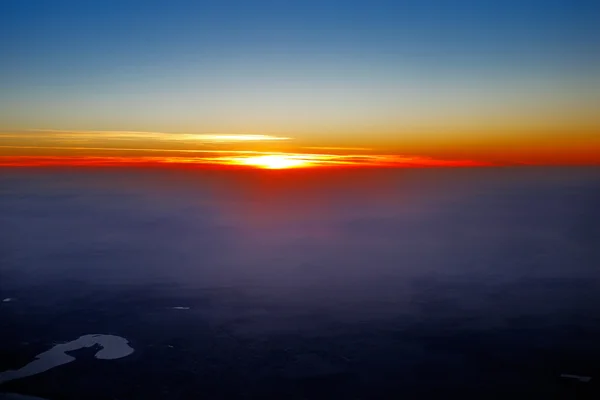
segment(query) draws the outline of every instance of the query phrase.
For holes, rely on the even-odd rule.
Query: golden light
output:
[[[304,167],[311,166],[309,161],[292,156],[280,155],[266,155],[264,156],[248,157],[240,160],[240,164],[249,165],[266,169],[283,169]]]

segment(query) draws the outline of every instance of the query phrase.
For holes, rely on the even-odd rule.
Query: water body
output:
[[[91,347],[98,345],[102,348],[94,355],[98,359],[109,360],[121,358],[130,355],[134,350],[128,345],[128,341],[124,338],[112,335],[91,334],[82,336],[75,340],[65,343],[55,345],[50,349],[36,356],[34,361],[17,370],[13,370],[0,372],[0,384],[11,380],[23,378],[44,372],[61,365],[75,361],[75,357],[67,355],[67,352],[71,352],[83,348]]]
[[[600,376],[600,169],[507,168],[468,170],[375,170],[320,173],[303,171],[207,172],[110,170],[2,170],[0,182],[0,299],[15,299],[0,303],[0,374],[21,370],[57,344],[80,337],[77,347],[61,349],[66,364],[0,384],[0,392],[51,399],[101,399],[278,398],[301,399],[494,398],[598,398],[597,386]],[[91,331],[126,339],[135,352],[119,359],[99,360],[102,349],[87,336]],[[582,381],[561,376],[591,377]]]
[[[0,392],[0,400],[47,400],[42,398],[38,397],[29,396],[17,394],[12,394],[8,393],[2,394]]]

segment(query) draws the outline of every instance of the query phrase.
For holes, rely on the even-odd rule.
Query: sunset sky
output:
[[[592,1],[522,0],[455,0],[334,1],[324,0],[112,1],[8,0],[0,1],[0,166],[35,165],[109,165],[152,164],[247,165],[281,168],[314,165],[457,166],[534,164],[553,165],[577,164],[600,165],[600,3]]]

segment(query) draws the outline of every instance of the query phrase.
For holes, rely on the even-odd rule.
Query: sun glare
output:
[[[264,155],[266,156],[249,157],[244,159],[240,161],[240,164],[255,166],[255,167],[267,169],[283,169],[305,167],[309,166],[311,164],[308,161],[290,156],[280,155]]]

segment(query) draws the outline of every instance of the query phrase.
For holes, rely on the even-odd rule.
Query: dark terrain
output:
[[[17,393],[51,399],[413,399],[600,398],[600,169],[533,169],[509,168],[472,170],[377,170],[322,173],[291,171],[222,172],[98,170],[3,170],[0,176],[0,301],[0,332],[0,372],[21,367],[52,346],[91,333],[113,334],[127,338],[136,352],[118,360],[97,360],[95,347],[71,352],[78,360],[43,373],[0,385],[0,393]],[[559,377],[564,373],[593,377],[589,383]]]

